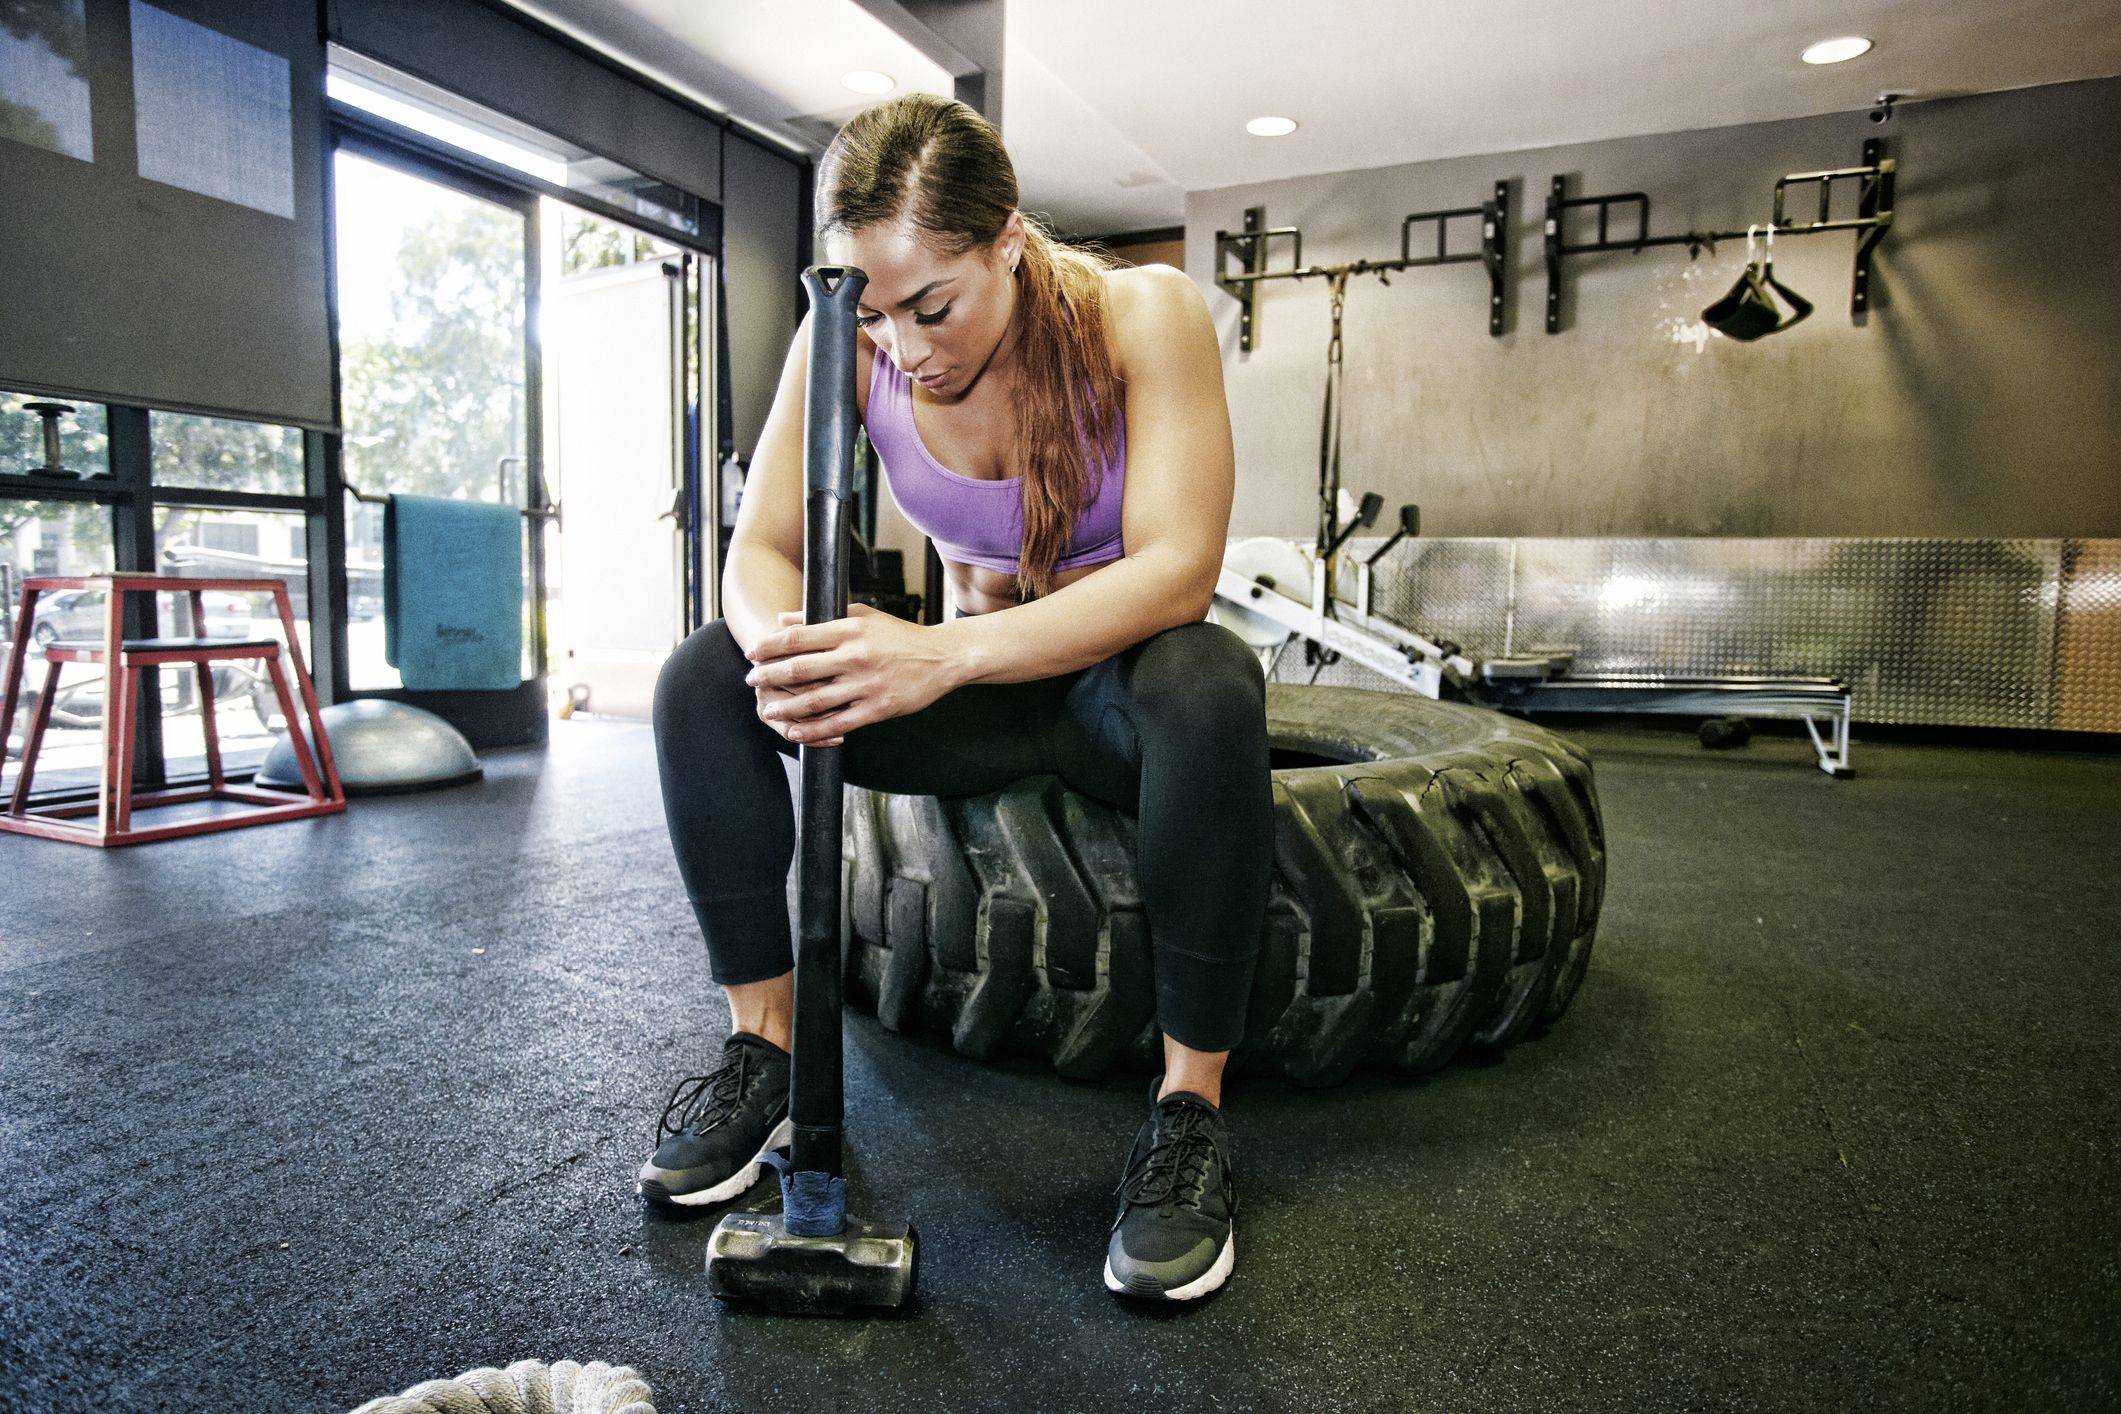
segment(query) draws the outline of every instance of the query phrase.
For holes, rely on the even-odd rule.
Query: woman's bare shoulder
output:
[[[877,349],[865,332],[858,330],[856,340],[856,369],[855,388],[858,418],[866,418],[866,414],[873,362]]]
[[[1197,324],[1211,322],[1198,287],[1185,273],[1164,263],[1112,269],[1106,272],[1108,332],[1122,377],[1138,359],[1155,359]]]
[[[1166,264],[1150,264],[1109,269],[1104,273],[1107,306],[1114,321],[1137,322],[1146,315],[1151,317],[1175,300],[1199,299],[1197,287],[1183,271]]]

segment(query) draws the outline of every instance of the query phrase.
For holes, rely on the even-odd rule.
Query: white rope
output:
[[[632,1368],[596,1362],[559,1361],[549,1366],[536,1360],[521,1360],[503,1369],[479,1366],[452,1379],[423,1381],[399,1394],[370,1400],[350,1414],[656,1414],[648,1384]]]

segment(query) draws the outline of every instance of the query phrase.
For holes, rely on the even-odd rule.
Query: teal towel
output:
[[[423,496],[393,495],[386,506],[384,534],[385,661],[398,668],[406,689],[513,689],[521,683],[522,557],[520,512],[513,506]]]

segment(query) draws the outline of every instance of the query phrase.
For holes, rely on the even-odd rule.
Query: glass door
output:
[[[699,262],[673,245],[549,200],[544,213],[549,239],[544,329],[548,462],[563,517],[550,537],[552,672],[560,713],[647,719],[660,667],[685,631],[683,597],[688,387],[688,317]]]
[[[352,695],[404,700],[444,715],[478,747],[544,740],[544,622],[542,598],[544,539],[524,528],[544,509],[535,324],[538,293],[537,205],[532,196],[361,138],[342,136],[335,158],[336,282],[342,380],[343,474],[347,487],[347,681]],[[388,644],[418,626],[409,603],[396,626],[385,623],[385,497],[398,493],[509,507],[518,513],[516,622],[489,610],[481,635],[512,627],[520,638],[519,679],[511,688],[408,686],[401,671],[408,643],[400,641],[395,667]],[[486,555],[460,569],[463,574],[505,573],[508,556]]]

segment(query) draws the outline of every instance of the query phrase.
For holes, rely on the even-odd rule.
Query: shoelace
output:
[[[1132,1167],[1115,1192],[1131,1205],[1154,1206],[1185,1202],[1198,1207],[1204,1193],[1208,1171],[1215,1154],[1214,1140],[1206,1129],[1208,1113],[1190,1105],[1182,1105],[1159,1123],[1151,1149]]]
[[[658,1135],[681,1133],[698,1120],[703,1131],[726,1120],[744,1093],[750,1056],[748,1048],[739,1046],[735,1055],[707,1074],[680,1080],[674,1088],[660,1123]]]

